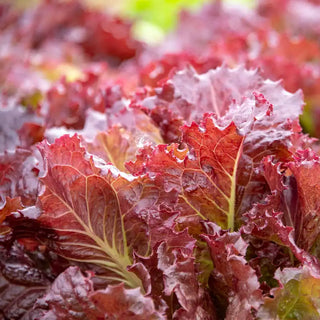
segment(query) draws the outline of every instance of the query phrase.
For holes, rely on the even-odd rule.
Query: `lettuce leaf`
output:
[[[95,163],[93,158],[86,154],[85,148],[81,147],[79,138],[64,136],[51,145],[44,143],[40,146],[40,150],[46,161],[46,174],[41,180],[45,186],[45,191],[40,198],[43,213],[39,219],[44,226],[55,229],[58,238],[52,240],[53,249],[63,256],[71,260],[96,264],[111,272],[105,275],[105,279],[112,282],[123,282],[130,287],[141,287],[141,282],[135,275],[127,270],[128,266],[132,264],[132,251],[133,243],[128,243],[126,229],[132,229],[136,236],[133,240],[140,241],[141,248],[145,246],[140,235],[143,231],[143,223],[139,224],[138,218],[134,216],[130,225],[126,225],[124,219],[130,215],[131,208],[135,206],[141,192],[141,185],[138,179],[128,179],[124,177],[112,167]]]
[[[299,268],[289,268],[282,270],[277,270],[275,278],[279,281],[280,287],[272,290],[272,298],[266,298],[263,306],[259,311],[257,315],[258,319],[277,319],[281,320],[290,319],[308,319],[312,320],[318,319],[320,315],[319,306],[319,292],[320,288],[319,281],[319,274],[315,274],[306,267]]]

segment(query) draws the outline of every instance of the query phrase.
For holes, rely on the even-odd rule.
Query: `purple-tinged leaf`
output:
[[[94,291],[91,272],[85,277],[78,267],[70,267],[59,275],[43,297],[37,300],[35,307],[42,312],[42,319],[57,319],[65,320],[70,319],[74,320],[81,319],[93,320],[111,318],[139,320],[146,319],[165,319],[155,309],[152,299],[142,295],[139,288],[131,289],[126,289],[123,284],[113,286],[109,285],[106,289]]]
[[[0,243],[0,319],[2,315],[6,319],[33,319],[34,312],[33,308],[36,300],[44,294],[51,281],[52,274],[50,269],[52,261],[45,261],[41,255],[34,259],[28,253],[23,247],[16,242],[7,241]]]
[[[310,255],[305,251],[297,246],[294,240],[294,230],[292,226],[285,226],[281,220],[282,213],[276,212],[275,209],[279,207],[279,197],[273,195],[266,198],[264,203],[254,205],[252,209],[244,215],[245,223],[240,230],[245,234],[256,237],[260,239],[274,242],[280,245],[288,247],[298,260],[303,263],[316,270],[320,270],[320,265],[316,258]]]
[[[198,275],[193,254],[195,244],[195,240],[185,231],[178,233],[172,233],[166,236],[166,240],[155,245],[152,254],[148,257],[136,257],[136,263],[131,269],[141,277],[139,278],[144,278],[143,283],[146,291],[149,296],[153,298],[158,310],[167,314],[167,318],[182,319],[198,318],[212,320],[216,320],[215,311],[208,292],[198,281]]]
[[[158,268],[163,272],[164,290],[164,294],[167,296],[171,296],[174,292],[181,307],[181,308],[173,313],[173,319],[182,319],[199,318],[208,320],[212,320],[216,319],[215,312],[209,297],[208,292],[198,283],[194,260],[192,256],[192,251],[187,253],[180,249],[171,249],[164,241],[157,250],[158,259]]]
[[[319,235],[317,219],[317,213],[320,205],[317,194],[319,194],[320,172],[320,165],[319,158],[312,150],[303,150],[295,153],[294,161],[287,163],[274,163],[274,159],[270,158],[266,158],[263,163],[264,175],[273,193],[270,199],[267,199],[266,203],[254,207],[261,212],[253,214],[264,222],[265,216],[264,211],[271,216],[275,215],[271,212],[283,212],[282,218],[273,220],[271,217],[266,220],[275,225],[282,224],[281,229],[286,228],[287,230],[292,229],[292,233],[290,236],[290,243],[294,241],[297,246],[306,251],[318,255],[318,241]],[[268,234],[281,235],[280,229],[278,232],[269,230]],[[253,213],[255,209],[250,211]]]
[[[69,320],[85,319],[90,320],[99,319],[99,314],[94,304],[90,299],[89,295],[93,292],[93,286],[90,273],[87,277],[83,276],[79,268],[75,267],[70,267],[58,276],[46,294],[42,298],[37,301],[36,306],[43,309],[43,314],[41,319],[59,319],[64,320],[71,319]],[[44,310],[48,308],[48,312]]]
[[[208,234],[203,236],[208,246],[214,266],[209,283],[214,299],[215,304],[220,317],[228,320],[237,319],[254,319],[254,313],[259,307],[262,302],[262,294],[257,276],[254,270],[248,264],[245,258],[246,252],[248,245],[241,237],[240,233],[236,232],[231,233],[222,231],[219,227],[211,223],[207,223]]]
[[[300,210],[299,211],[300,216],[291,216],[300,223],[296,223],[295,228],[297,231],[297,244],[306,251],[310,251],[318,256],[319,256],[320,226],[319,218],[320,200],[320,158],[312,151],[306,150],[302,152],[298,152],[294,162],[291,162],[287,165],[295,178]]]

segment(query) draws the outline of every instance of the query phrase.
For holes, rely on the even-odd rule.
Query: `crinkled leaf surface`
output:
[[[32,259],[23,248],[22,246],[15,242],[11,245],[10,242],[4,242],[0,244],[0,256],[1,260],[0,265],[0,318],[4,317],[4,319],[34,319],[32,316],[36,314],[33,308],[36,300],[44,294],[46,289],[50,285],[52,273],[45,268],[52,262],[44,259]]]
[[[176,296],[181,308],[174,312],[173,319],[183,319],[198,318],[214,320],[215,318],[215,311],[207,293],[204,288],[202,288],[197,279],[197,275],[193,257],[191,251],[179,249],[171,249],[166,243],[162,243],[157,250],[158,260],[158,268],[163,272],[164,292],[168,297],[174,293]]]
[[[255,116],[257,120],[265,120],[260,124],[279,125],[281,121],[294,120],[300,115],[303,103],[300,93],[292,94],[284,90],[279,83],[263,79],[257,70],[248,70],[243,67],[239,67],[232,69],[222,66],[199,75],[193,68],[186,68],[173,74],[160,88],[156,89],[156,95],[146,98],[142,104],[148,109],[152,110],[160,105],[164,105],[174,113],[176,117],[180,117],[189,123],[193,121],[199,122],[204,113],[215,113],[216,117],[226,121],[231,119],[235,121],[239,129],[253,122]],[[261,100],[256,98],[262,93],[265,99],[273,106],[264,106]],[[268,113],[269,117],[263,117],[268,108],[270,109]],[[286,107],[290,104],[290,108]],[[241,114],[239,106],[241,106]]]
[[[155,320],[165,319],[165,317],[156,311],[153,300],[151,298],[142,295],[139,288],[131,289],[126,289],[122,283],[114,286],[110,285],[104,290],[96,291],[90,294],[90,299],[95,305],[99,312],[105,316],[119,319],[142,320],[146,319]]]
[[[284,318],[318,319],[319,240],[318,223],[318,157],[310,151],[300,151],[310,148],[319,153],[317,142],[303,135],[298,120],[303,103],[300,93],[290,93],[284,90],[281,83],[264,80],[262,76],[277,81],[283,77],[283,87],[291,92],[303,88],[309,113],[304,119],[304,127],[317,132],[320,81],[317,0],[295,0],[263,1],[258,13],[225,7],[219,0],[196,13],[182,13],[177,33],[170,34],[163,44],[153,48],[132,39],[130,23],[87,7],[78,1],[45,0],[30,10],[14,11],[10,3],[0,5],[0,85],[1,89],[0,134],[0,221],[6,232],[0,234],[0,319],[103,319],[108,318],[155,319],[254,319],[258,313],[263,319]],[[38,158],[33,146],[46,136],[51,144],[40,143],[43,159]],[[208,219],[225,228],[240,229],[238,233],[223,231]],[[247,70],[238,63],[259,69]],[[271,27],[287,31],[283,35]],[[81,137],[60,136],[77,133]]]
[[[279,83],[263,80],[256,70],[246,70],[242,67],[231,69],[221,67],[200,75],[190,68],[177,73],[157,91],[157,95],[146,98],[142,104],[156,123],[170,133],[165,135],[166,142],[171,137],[177,142],[183,140],[185,136],[179,137],[177,129],[184,121],[188,122],[195,121],[200,123],[203,113],[208,112],[213,112],[214,123],[218,126],[224,128],[233,122],[238,130],[238,133],[244,135],[243,148],[243,154],[239,159],[239,167],[242,169],[237,171],[237,202],[235,212],[238,217],[249,209],[254,202],[261,201],[269,191],[264,179],[257,169],[263,157],[271,154],[280,159],[287,159],[291,157],[289,149],[293,146],[290,139],[300,130],[297,119],[301,112],[303,103],[300,92],[293,94],[284,90]]]
[[[174,70],[180,70],[184,69],[189,65],[196,69],[200,73],[208,71],[209,69],[218,67],[221,63],[221,59],[215,56],[210,57],[206,57],[207,59],[183,52],[177,53],[169,53],[164,55],[158,60],[153,60],[148,63],[140,72],[141,73],[140,77],[144,84],[149,86],[156,87],[167,79]]]
[[[169,148],[164,145],[157,146],[145,163],[145,169],[151,176],[156,174],[156,179],[162,184],[166,192],[178,191],[179,200],[185,215],[196,216],[202,219],[208,219],[219,224],[224,228],[234,228],[234,221],[236,189],[236,178],[239,162],[242,152],[242,145],[244,137],[238,134],[235,125],[231,124],[226,128],[221,130],[215,126],[211,118],[205,118],[202,128],[194,123],[189,127],[183,127],[183,139],[189,150],[188,154],[174,145]]]
[[[317,179],[319,179],[319,158],[312,150],[306,150],[302,151],[296,151],[294,160],[287,163],[274,163],[274,159],[269,157],[263,160],[263,165],[264,175],[273,193],[264,204],[255,205],[247,216],[250,220],[254,217],[261,219],[259,224],[265,228],[267,227],[266,220],[275,225],[266,233],[280,236],[282,235],[279,228],[277,232],[270,230],[277,225],[280,227],[279,223],[287,230],[285,238],[290,239],[291,243],[295,242],[300,248],[313,254],[318,255],[318,239],[319,235],[317,218],[317,214],[319,205],[317,196],[319,183]],[[282,219],[276,218],[277,214],[271,212],[283,212]],[[249,224],[243,228],[249,227],[250,223]],[[266,215],[271,215],[268,219]],[[290,228],[293,232],[288,232]],[[252,229],[249,233],[254,233]],[[273,215],[276,219],[271,218]],[[290,237],[287,236],[291,233]]]
[[[255,204],[252,209],[244,215],[245,223],[241,228],[241,231],[245,234],[250,235],[265,240],[274,242],[282,246],[287,246],[300,262],[304,263],[315,270],[319,270],[320,265],[316,258],[310,255],[305,251],[298,247],[294,239],[294,227],[284,225],[281,218],[282,213],[276,212],[277,208],[279,208],[279,197],[273,195],[266,198],[264,203],[260,204]]]
[[[98,77],[90,77],[90,73],[86,74],[87,80],[80,80],[73,82],[67,82],[64,78],[52,86],[45,97],[43,112],[45,112],[46,124],[47,127],[61,126],[65,126],[66,128],[81,129],[83,128],[86,118],[86,111],[89,107],[98,109],[101,108],[100,104],[103,104],[102,94],[98,87]]]
[[[195,240],[184,230],[183,232],[166,235],[166,240],[154,246],[152,254],[148,257],[141,257],[137,256],[135,265],[131,269],[142,278],[145,290],[155,303],[158,309],[166,313],[168,319],[183,319],[198,318],[210,320],[216,318],[214,307],[209,296],[209,293],[198,280],[198,272],[194,260],[193,252],[195,247]]]
[[[10,282],[0,273],[0,298],[1,296],[0,311],[1,309],[0,315],[1,319],[27,319],[31,319],[38,314],[33,309],[36,300],[44,294],[47,287],[46,285],[41,285],[27,286]]]
[[[131,256],[134,239],[144,248],[146,240],[139,236],[143,231],[143,224],[133,217],[129,225],[125,225],[125,216],[130,214],[130,209],[136,205],[141,193],[141,187],[137,179],[129,179],[122,176],[115,168],[102,163],[101,167],[94,163],[93,158],[88,156],[84,148],[80,146],[80,140],[75,136],[71,138],[64,136],[51,145],[45,143],[41,144],[41,151],[46,161],[46,175],[41,179],[45,187],[45,191],[41,198],[43,213],[39,219],[43,225],[53,229],[57,233],[58,239],[53,239],[52,246],[60,254],[71,260],[97,264],[112,272],[105,278],[111,281],[122,282],[131,287],[140,287],[140,281],[136,276],[127,270],[128,266],[132,264]],[[135,237],[128,244],[127,229],[131,229]]]
[[[89,294],[93,292],[93,284],[91,280],[91,275],[87,276],[88,277],[83,276],[79,268],[75,267],[69,267],[68,269],[59,275],[43,297],[37,301],[36,305],[40,310],[42,307],[42,319],[74,319],[72,320],[81,319],[98,319],[99,314],[94,304],[90,299]],[[48,311],[44,310],[48,308]]]
[[[283,269],[284,268],[295,266],[299,263],[295,258],[287,247],[283,246],[271,241],[259,239],[258,237],[250,236],[246,238],[249,245],[247,252],[246,258],[250,266],[255,270],[259,280],[260,284],[260,288],[263,292],[264,295],[269,295],[271,288],[278,287],[278,282],[274,278],[275,271],[279,268]]]
[[[36,302],[37,311],[42,314],[42,319],[57,319],[65,320],[70,319],[74,320],[81,319],[94,320],[98,319],[115,318],[138,320],[149,319],[165,319],[155,309],[152,299],[142,295],[139,288],[131,289],[126,289],[123,284],[113,286],[109,285],[105,290],[94,290],[91,273],[89,272],[87,276],[84,276],[78,267],[70,267],[59,275],[43,297]]]
[[[257,310],[262,302],[262,293],[259,287],[258,279],[254,269],[249,266],[245,258],[246,250],[248,245],[241,237],[239,233],[222,232],[220,228],[212,223],[207,223],[208,235],[202,235],[207,243],[214,265],[211,278],[209,284],[211,288],[219,317],[230,320],[238,318],[241,319],[254,319],[253,314],[253,310]]]
[[[156,96],[146,98],[143,102],[143,106],[151,110],[158,110],[162,112],[159,106],[163,105],[175,114],[175,118],[181,118],[188,123],[201,121],[202,117],[204,113],[214,113],[219,118],[224,116],[227,112],[230,106],[234,101],[240,104],[247,98],[248,99],[254,91],[261,87],[263,80],[254,70],[247,70],[241,67],[233,70],[223,66],[209,71],[203,74],[198,74],[193,68],[187,68],[176,73],[160,88],[156,92]],[[240,122],[252,121],[252,115],[241,115]],[[250,112],[254,110],[252,105]],[[155,118],[157,114],[151,114]]]
[[[304,249],[312,252],[318,256],[319,254],[319,242],[320,238],[319,223],[319,214],[320,202],[319,198],[320,194],[320,159],[314,152],[305,150],[307,151],[297,154],[296,161],[289,163],[289,167],[296,181],[298,195],[300,208],[300,215],[293,218],[301,220],[295,225],[298,233],[297,243]]]
[[[157,143],[162,143],[162,139],[160,134],[159,129],[149,116],[139,108],[133,105],[132,107],[128,107],[128,100],[123,98],[113,103],[112,107],[106,110],[107,121],[109,128],[115,125],[119,125],[139,138],[149,141]]]

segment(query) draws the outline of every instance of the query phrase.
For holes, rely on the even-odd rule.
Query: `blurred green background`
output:
[[[190,10],[200,8],[204,3],[209,2],[209,0],[126,0],[126,4],[123,8],[125,13],[133,17],[137,17],[142,20],[147,21],[157,26],[166,31],[174,27],[176,19],[178,13],[182,8],[186,8]],[[230,1],[223,1],[235,4],[244,5],[250,6],[253,1],[249,0],[236,0]]]

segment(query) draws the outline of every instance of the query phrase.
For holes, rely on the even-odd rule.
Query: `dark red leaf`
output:
[[[297,243],[300,247],[317,255],[319,255],[319,242],[320,238],[318,217],[320,204],[319,200],[320,192],[320,158],[311,151],[305,150],[304,152],[298,153],[294,162],[290,162],[288,166],[294,177],[296,182],[297,192],[299,200],[299,216],[295,215],[295,212],[291,212],[291,217],[296,220],[295,227],[297,231]]]
[[[234,228],[236,191],[236,178],[239,160],[242,154],[242,145],[244,137],[238,134],[235,126],[232,122],[226,129],[221,130],[216,126],[211,118],[205,118],[202,128],[194,123],[189,127],[183,127],[183,139],[187,145],[189,150],[181,150],[175,145],[168,146],[162,145],[158,146],[152,153],[144,165],[146,170],[150,176],[154,175],[157,182],[161,184],[166,192],[173,192],[177,191],[181,208],[183,215],[196,217],[202,219],[208,219],[219,224],[224,228]]]
[[[268,158],[264,160],[264,173],[270,187],[274,194],[270,198],[266,199],[266,203],[254,207],[247,217],[257,209],[259,210],[253,214],[262,221],[270,221],[270,223],[280,223],[287,230],[292,229],[292,233],[290,237],[290,242],[295,241],[297,246],[306,251],[318,255],[318,228],[316,216],[317,208],[319,207],[317,194],[318,188],[318,184],[317,180],[319,176],[318,168],[320,168],[318,156],[309,150],[297,151],[294,161],[285,164],[281,163],[274,164],[272,158]],[[275,212],[283,212],[283,217],[276,219],[271,218],[265,219],[263,211],[268,212],[269,215],[273,216]],[[269,230],[268,234],[275,234],[279,236],[281,233],[279,229],[277,232]],[[291,232],[287,231],[287,237]],[[282,224],[282,220],[287,227]]]
[[[195,240],[185,231],[180,233],[172,233],[166,236],[165,242],[159,243],[153,248],[153,254],[149,257],[137,257],[137,262],[131,269],[140,276],[144,274],[144,284],[146,292],[152,297],[159,311],[166,312],[168,318],[181,319],[199,318],[216,320],[215,311],[208,292],[198,281],[198,274],[193,256],[193,252],[195,245]]]
[[[35,257],[30,256],[24,248],[16,242],[12,243],[9,241],[0,243],[0,315],[6,319],[33,319],[37,312],[33,309],[36,300],[44,294],[51,281],[52,274],[51,265],[52,259],[45,260],[44,256],[39,253]]]
[[[163,291],[166,296],[171,296],[174,292],[181,307],[177,311],[173,313],[173,319],[181,319],[200,318],[213,320],[216,318],[214,309],[208,295],[204,288],[201,287],[198,281],[194,261],[194,257],[192,257],[192,251],[187,253],[180,249],[176,249],[172,250],[166,243],[162,243],[157,250],[158,259],[158,268],[162,271],[163,275],[164,287]]]
[[[245,257],[248,244],[242,239],[239,233],[233,233],[223,232],[220,228],[209,223],[207,226],[208,230],[208,235],[202,235],[207,243],[214,264],[214,268],[209,283],[220,318],[228,319],[229,320],[238,318],[245,319],[254,319],[254,310],[257,310],[262,302],[262,294],[256,273],[248,264]]]
[[[141,285],[140,280],[126,268],[133,263],[131,256],[133,248],[140,248],[140,252],[146,253],[148,238],[145,234],[144,225],[138,216],[131,215],[130,225],[126,225],[125,220],[130,214],[131,208],[137,205],[141,196],[143,197],[142,182],[138,179],[131,178],[121,174],[114,167],[105,165],[101,160],[100,164],[87,154],[84,148],[80,146],[80,140],[75,136],[71,138],[67,136],[63,136],[50,146],[44,142],[41,147],[41,151],[46,161],[46,175],[41,179],[46,188],[45,193],[40,197],[43,210],[40,220],[43,225],[56,231],[58,238],[52,244],[58,253],[72,260],[96,264],[112,272],[105,277],[111,281],[124,282],[130,287],[137,287]],[[129,228],[132,238],[127,232]]]
[[[74,320],[79,319],[84,319],[93,320],[102,318],[102,315],[98,313],[97,309],[94,304],[90,299],[89,295],[93,292],[93,285],[90,274],[86,277],[83,276],[79,268],[75,267],[71,267],[59,275],[47,292],[37,303],[38,308],[43,308],[43,314],[41,319],[58,319],[65,320],[70,319]],[[46,307],[50,311],[45,311]]]

